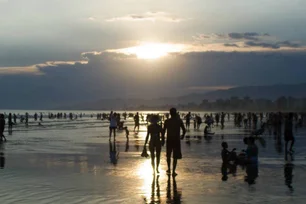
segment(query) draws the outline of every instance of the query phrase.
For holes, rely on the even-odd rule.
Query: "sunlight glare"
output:
[[[167,55],[170,53],[180,52],[184,49],[184,45],[180,44],[174,44],[154,43],[143,43],[138,46],[131,47],[122,49],[121,48],[120,52],[130,55],[130,54],[134,54],[140,59],[155,59],[166,56]]]

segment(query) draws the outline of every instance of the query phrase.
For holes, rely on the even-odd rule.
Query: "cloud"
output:
[[[84,60],[82,61],[48,61],[44,63],[37,64],[28,66],[8,67],[0,67],[0,75],[6,75],[25,74],[30,74],[39,75],[43,74],[42,69],[48,67],[58,67],[66,65],[67,65],[85,64],[89,62]]]
[[[107,19],[106,20],[107,22],[122,21],[130,21],[134,22],[145,21],[149,21],[154,22],[158,21],[167,22],[171,22],[178,23],[183,21],[187,19],[179,18],[169,13],[163,12],[145,12],[147,13],[139,14],[130,14],[125,16],[115,17]]]
[[[252,40],[256,41],[260,39],[265,38],[271,36],[267,33],[262,34],[255,32],[246,32],[242,33],[234,32],[230,32],[232,33],[222,34],[215,33],[209,34],[198,34],[192,37],[196,40],[215,39],[234,40]]]
[[[242,39],[249,40],[257,40],[255,41],[259,40],[259,37],[262,37],[267,35],[257,33],[255,32],[247,32],[245,33],[229,33],[228,36],[230,39],[238,40],[236,39],[240,40]]]
[[[290,42],[291,41],[283,41],[274,43],[262,42],[247,41],[246,43],[245,41],[245,46],[250,47],[257,47],[270,48],[274,49],[285,48],[299,48],[300,46],[299,44]]]
[[[240,46],[234,43],[224,43],[224,46],[227,47],[235,47],[239,48]]]
[[[94,17],[88,17],[88,20],[92,21],[96,21],[96,18]]]
[[[268,43],[262,42],[247,41],[246,43],[245,41],[245,46],[248,47],[261,47],[266,48],[279,49],[280,47],[279,45],[275,44]]]

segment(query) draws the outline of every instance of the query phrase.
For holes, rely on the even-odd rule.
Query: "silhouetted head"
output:
[[[159,119],[158,115],[152,115],[150,119],[151,123],[156,124],[157,123]]]
[[[171,117],[175,117],[177,114],[177,110],[175,108],[171,108],[170,111],[170,113]]]
[[[4,114],[0,114],[0,119],[4,119]]]
[[[255,142],[255,138],[253,137],[249,137],[249,144],[254,144]]]
[[[291,111],[288,116],[289,119],[293,119],[293,113]]]
[[[227,142],[222,142],[221,146],[223,147],[221,148],[227,149],[228,147],[228,146]]]

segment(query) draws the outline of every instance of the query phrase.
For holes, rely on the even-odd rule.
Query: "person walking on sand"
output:
[[[116,113],[113,113],[113,111],[111,111],[109,119],[110,123],[109,130],[109,141],[111,138],[112,132],[114,136],[114,141],[116,136],[117,122],[117,118]]]
[[[163,131],[161,126],[157,124],[159,119],[157,115],[153,115],[150,120],[151,124],[148,127],[147,135],[145,141],[144,148],[145,148],[150,136],[149,147],[151,158],[151,162],[154,173],[155,175],[155,151],[156,153],[156,172],[159,173],[159,170],[158,170],[160,162],[160,158],[161,148],[163,144],[164,140],[162,142],[161,139],[162,131]]]
[[[162,139],[162,143],[164,143],[165,137],[165,133],[167,133],[166,149],[167,163],[168,168],[167,173],[167,174],[171,174],[171,170],[170,166],[171,162],[171,154],[173,154],[173,170],[172,175],[174,176],[178,175],[176,173],[177,160],[182,158],[181,147],[180,139],[184,139],[186,132],[186,130],[183,122],[178,116],[177,111],[175,108],[171,108],[170,111],[171,118],[166,120],[164,124]],[[183,133],[181,137],[180,135],[180,129],[182,129]]]

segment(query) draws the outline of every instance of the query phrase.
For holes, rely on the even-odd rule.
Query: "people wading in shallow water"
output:
[[[110,123],[109,130],[109,139],[111,139],[112,132],[114,136],[114,141],[116,136],[117,122],[117,118],[116,113],[113,113],[113,111],[111,111],[109,119]]]
[[[162,129],[162,127],[161,126],[157,124],[158,120],[159,119],[157,115],[155,115],[151,117],[151,123],[148,127],[148,129],[146,138],[144,146],[144,149],[149,139],[149,147],[149,148],[151,156],[151,162],[154,173],[155,173],[155,154],[156,156],[156,172],[159,173],[159,170],[158,170],[160,162],[160,158],[161,148],[163,144],[164,146],[164,140],[161,141]],[[150,141],[149,138],[150,136]]]
[[[167,131],[167,141],[166,145],[167,163],[168,168],[167,173],[170,174],[171,172],[170,163],[171,165],[171,154],[173,154],[173,170],[172,175],[175,176],[177,175],[175,171],[176,169],[177,164],[177,160],[182,158],[181,147],[180,139],[184,139],[186,132],[186,130],[182,120],[179,117],[175,108],[171,108],[170,111],[171,118],[166,120],[164,125],[162,141],[164,142],[165,134]],[[182,136],[180,136],[180,129],[184,130]]]

